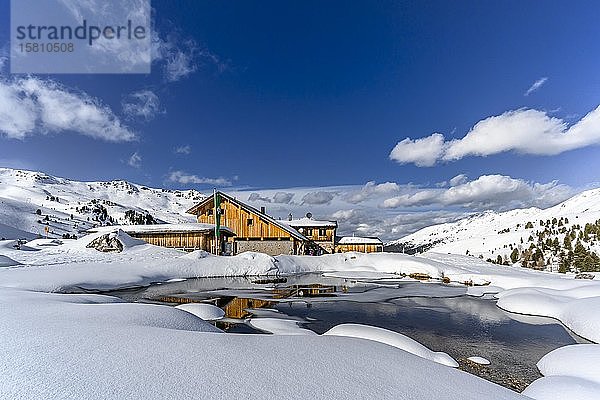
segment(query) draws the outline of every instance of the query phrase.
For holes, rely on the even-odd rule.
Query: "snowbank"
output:
[[[0,255],[0,267],[10,267],[19,265],[21,264],[17,262],[6,256],[2,255]]]
[[[410,353],[443,365],[456,368],[460,365],[454,359],[444,352],[435,352],[429,349],[418,342],[402,334],[378,327],[356,324],[343,324],[333,327],[323,335],[344,336],[365,339],[382,343],[401,349]]]
[[[591,344],[579,344],[559,348],[545,355],[537,364],[539,370],[545,376],[572,376],[593,381],[600,384],[600,370],[598,367],[600,364],[600,346]]]
[[[594,382],[579,378],[560,376],[552,376],[539,379],[535,381],[524,390],[523,394],[531,398],[538,400],[598,400],[600,391],[600,385]]]
[[[241,399],[270,398],[300,399],[313,398],[344,399],[350,398],[407,399],[480,400],[482,395],[499,400],[522,399],[521,395],[466,373],[443,366],[377,342],[332,336],[247,335],[225,334],[190,313],[168,306],[122,303],[108,296],[47,294],[0,288],[0,308],[3,314],[0,326],[0,346],[3,352],[0,362],[0,398],[126,399],[171,398],[217,399],[237,398]]]
[[[360,280],[371,280],[394,279],[401,279],[402,277],[398,275],[387,273],[372,271],[351,270],[349,271],[345,271],[324,273],[323,276],[328,277],[341,278],[345,279]]]
[[[495,295],[499,298],[497,305],[505,310],[522,314],[551,317],[557,319],[574,332],[583,337],[596,343],[600,342],[600,285],[595,284],[566,290],[553,290],[541,288],[524,288],[508,290]]]
[[[38,235],[23,230],[12,227],[2,223],[0,223],[0,239],[14,239],[18,238],[33,239]]]
[[[505,291],[497,294],[499,307],[517,313],[552,317],[559,320],[566,326],[581,336],[596,342],[600,342],[600,297],[596,285],[563,290],[555,290],[539,288],[524,288]],[[567,346],[557,349],[544,356],[537,364],[539,370],[545,377],[535,381],[524,391],[526,395],[539,400],[560,399],[572,399],[583,400],[600,398],[600,372],[597,367],[600,363],[600,345],[595,344]]]
[[[176,308],[190,313],[206,321],[212,321],[222,319],[225,315],[224,311],[220,308],[211,304],[195,303],[189,303],[187,304],[182,304],[175,307]]]
[[[544,377],[533,382],[523,393],[538,400],[555,399],[573,399],[584,400],[599,399],[600,387],[600,371],[598,367],[600,363],[600,345],[579,344],[559,348],[545,355],[537,364],[538,368]]]
[[[279,335],[317,335],[313,331],[300,327],[300,322],[295,320],[280,318],[274,318],[263,317],[259,318],[250,318],[249,325],[262,331]]]
[[[485,358],[477,356],[471,356],[466,359],[477,364],[484,365],[489,365],[491,364],[489,360]]]

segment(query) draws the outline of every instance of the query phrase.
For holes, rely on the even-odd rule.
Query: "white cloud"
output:
[[[190,154],[192,149],[190,145],[183,145],[175,148],[174,151],[177,154],[181,154],[188,155]]]
[[[565,139],[568,134],[565,122],[558,118],[552,117],[541,111],[526,109],[505,112],[500,115],[487,118],[477,123],[464,138],[450,141],[443,158],[447,160],[457,160],[469,155],[485,156],[512,150],[523,153],[544,155],[557,154],[567,149]],[[600,129],[598,129],[598,138],[600,141]]]
[[[342,221],[349,221],[349,220],[357,215],[357,212],[353,209],[349,209],[347,210],[339,210],[335,212],[331,215],[334,219]]]
[[[404,194],[387,199],[382,204],[384,208],[414,207],[415,206],[427,206],[436,203],[438,194],[439,192],[433,189],[427,189],[414,193]]]
[[[180,80],[182,78],[196,71],[197,69],[197,65],[194,60],[194,51],[189,51],[185,52],[178,49],[177,51],[169,55],[166,61],[165,73],[167,81],[171,82]]]
[[[362,202],[375,196],[389,194],[400,191],[400,188],[398,184],[393,182],[387,182],[379,184],[373,181],[369,181],[358,191],[349,193],[343,198],[348,202],[353,204],[357,204]]]
[[[465,183],[468,181],[468,177],[464,174],[460,174],[456,176],[452,178],[451,178],[449,182],[450,186],[457,186]]]
[[[523,109],[508,111],[500,115],[489,117],[477,123],[463,138],[445,141],[443,135],[436,133],[428,137],[415,140],[406,139],[396,145],[390,154],[390,158],[400,163],[413,163],[418,166],[433,166],[438,161],[452,161],[461,159],[467,156],[486,156],[511,151],[523,154],[540,155],[555,155],[567,151],[600,144],[600,105],[574,124],[569,126],[565,121],[559,118],[549,116],[546,112],[529,109]]]
[[[294,193],[279,191],[271,195],[270,193],[269,195],[253,192],[248,196],[248,201],[259,201],[268,203],[281,204],[288,205],[286,204],[291,204],[291,201],[295,195]]]
[[[160,107],[160,101],[157,95],[152,90],[139,90],[128,95],[126,99],[124,99],[122,103],[123,113],[129,118],[140,118],[146,121],[151,121],[157,114],[165,112]]]
[[[104,105],[97,99],[91,97],[84,93],[77,93],[70,91],[52,80],[43,80],[33,77],[21,78],[23,79],[0,80],[0,132],[6,137],[16,139],[24,139],[27,135],[70,131],[97,139],[113,142],[132,141],[136,139],[136,134],[121,123],[119,119],[110,108]]]
[[[192,39],[182,38],[177,29],[166,32],[160,32],[151,28],[148,41],[114,40],[102,37],[94,42],[93,51],[109,63],[114,63],[116,59],[125,70],[133,70],[141,65],[155,64],[162,73],[165,81],[170,82],[178,81],[197,71],[203,65],[213,66],[219,72],[229,69],[229,65],[218,56]],[[84,18],[88,20],[103,21],[108,25],[113,25],[115,15],[124,15],[123,20],[142,21],[152,20],[150,24],[154,27],[159,26],[154,20],[157,14],[154,10],[148,7],[149,0],[123,0],[119,2],[111,2],[109,8],[103,0],[60,0],[69,11],[75,22],[80,23]],[[113,8],[118,5],[117,10]]]
[[[271,198],[265,196],[261,196],[259,193],[253,192],[248,197],[248,201],[253,202],[260,201],[264,202],[271,203]]]
[[[434,225],[452,222],[454,222],[469,215],[469,213],[463,212],[454,212],[442,210],[432,210],[434,211],[429,211],[406,213],[402,213],[390,218],[384,219],[384,224],[389,227],[389,230],[387,236],[393,238],[400,238],[415,232],[423,228]]]
[[[128,165],[134,168],[140,168],[141,166],[142,161],[142,157],[139,155],[137,151],[130,156],[130,157],[127,162]]]
[[[477,208],[484,208],[507,205],[514,201],[521,202],[535,202],[536,189],[531,184],[523,180],[500,175],[483,175],[475,180],[452,187],[443,193],[440,200],[443,205],[465,205]],[[546,189],[552,189],[550,186]]]
[[[115,24],[115,16],[119,16],[124,21],[131,21],[135,25],[150,26],[151,14],[151,9],[147,0],[123,0],[116,2],[108,2],[101,0],[59,0],[70,13],[74,24],[79,24],[84,20],[91,21],[102,26],[110,26]],[[124,72],[147,70],[152,60],[151,53],[152,46],[150,34],[146,40],[124,40],[108,39],[103,36],[94,41],[94,46],[89,47],[89,51],[93,52],[94,62],[99,65],[106,64],[111,65],[117,63]]]
[[[302,198],[302,204],[319,205],[328,204],[332,201],[336,194],[330,192],[324,191],[316,191],[314,192],[310,192],[305,194]]]
[[[530,182],[501,175],[484,175],[472,181],[467,181],[445,189],[427,189],[386,199],[381,206],[385,208],[397,208],[439,206],[444,207],[457,206],[474,210],[487,209],[503,210],[512,208],[536,206],[541,207],[548,207],[568,198],[574,193],[570,187],[553,182],[543,184]]]
[[[402,164],[413,163],[420,167],[427,167],[435,165],[436,161],[440,158],[443,152],[444,144],[444,135],[437,133],[435,133],[427,137],[414,140],[407,138],[397,143],[389,155],[389,158]]]
[[[231,181],[227,179],[223,178],[212,178],[200,177],[196,175],[190,174],[183,171],[174,171],[169,174],[168,179],[169,181],[178,183],[186,185],[189,184],[201,184],[205,185],[226,186],[231,186]]]
[[[347,210],[338,210],[331,214],[331,219],[337,220],[339,225],[339,235],[346,235],[354,234],[366,236],[377,236],[385,240],[397,239],[404,236],[415,232],[427,226],[449,222],[453,222],[470,214],[464,212],[460,212],[441,210],[408,212],[404,212],[397,214],[389,215],[379,210],[362,210],[351,209]]]
[[[534,82],[528,89],[524,94],[524,96],[527,96],[533,92],[538,90],[539,89],[547,82],[548,78],[549,77],[542,77]]]
[[[0,81],[0,131],[7,137],[11,138],[22,139],[29,133],[33,133],[39,116],[40,111],[34,99],[23,94],[18,85],[12,85]]]
[[[181,40],[177,34],[173,33],[168,35],[163,40],[157,32],[153,32],[152,45],[153,61],[157,63],[163,63],[162,68],[166,82],[174,82],[182,79],[197,71],[202,66],[213,66],[220,73],[228,69],[229,65],[218,56],[206,48],[201,46],[192,39]]]

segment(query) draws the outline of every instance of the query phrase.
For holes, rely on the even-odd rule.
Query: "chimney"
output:
[[[293,216],[290,212],[288,216],[288,221],[292,221],[293,217]]]
[[[260,211],[262,214],[266,214],[266,209],[263,205],[260,209]]]

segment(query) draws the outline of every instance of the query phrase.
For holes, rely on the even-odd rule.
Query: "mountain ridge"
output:
[[[600,253],[600,246],[596,236],[596,226],[600,226],[600,189],[596,188],[584,191],[554,206],[544,209],[534,207],[501,212],[487,211],[475,214],[454,222],[430,226],[399,239],[386,243],[386,249],[391,251],[419,252],[428,250],[453,254],[467,254],[504,264],[508,258],[511,264],[523,262],[530,254],[522,254],[528,252],[535,254],[539,248],[544,260],[543,266],[536,260],[537,269],[558,270],[578,241],[586,250],[585,256]],[[568,234],[571,248],[565,244],[565,238]],[[558,246],[553,245],[558,241]]]
[[[184,214],[195,203],[205,198],[204,194],[195,190],[176,190],[152,188],[122,180],[82,182],[54,176],[41,172],[7,168],[0,168],[0,238],[19,236],[26,238],[44,236],[55,238],[80,235],[86,230],[100,225],[167,222],[171,223],[194,222],[194,216]]]

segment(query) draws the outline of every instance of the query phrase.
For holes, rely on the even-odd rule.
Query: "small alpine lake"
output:
[[[541,376],[536,367],[537,361],[550,351],[566,345],[588,342],[569,331],[558,321],[548,318],[521,315],[507,312],[497,307],[493,296],[474,297],[466,295],[466,286],[413,281],[392,276],[372,276],[368,274],[342,275],[313,273],[272,278],[257,277],[188,279],[155,284],[148,287],[104,292],[127,301],[177,305],[192,302],[203,302],[217,305],[225,311],[225,318],[215,324],[228,333],[264,333],[251,325],[251,321],[262,318],[271,318],[297,321],[300,326],[320,334],[339,324],[352,323],[376,326],[404,334],[433,350],[447,353],[459,363],[461,369],[520,392],[530,383]],[[490,361],[490,365],[481,365],[466,359],[475,356],[482,357]]]

